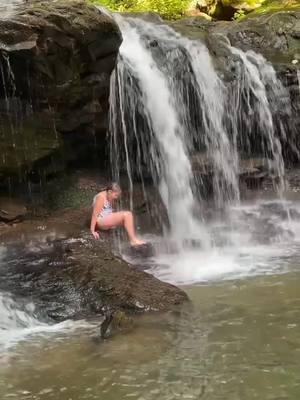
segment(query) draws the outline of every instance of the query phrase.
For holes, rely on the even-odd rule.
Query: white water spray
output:
[[[0,354],[5,354],[3,353],[16,345],[21,341],[33,337],[47,335],[50,333],[55,333],[67,331],[72,331],[81,327],[89,326],[87,322],[83,321],[75,321],[67,320],[63,322],[55,324],[50,324],[45,322],[41,322],[36,315],[35,311],[35,307],[33,303],[21,301],[20,299],[14,300],[9,293],[0,292]]]
[[[2,19],[9,18],[18,5],[22,4],[25,1],[23,0],[8,0],[10,1],[4,0],[0,0],[0,14]]]

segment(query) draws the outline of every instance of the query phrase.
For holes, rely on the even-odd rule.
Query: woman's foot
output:
[[[146,242],[136,239],[135,239],[131,241],[130,240],[130,245],[133,247],[141,246],[146,244]]]

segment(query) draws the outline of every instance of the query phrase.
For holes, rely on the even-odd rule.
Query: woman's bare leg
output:
[[[131,245],[135,246],[136,245],[140,245],[145,243],[139,240],[138,240],[135,233],[133,216],[131,212],[127,211],[122,211],[120,212],[115,212],[104,217],[104,219],[99,222],[98,223],[98,227],[99,225],[100,229],[106,230],[119,226],[123,225],[128,235],[129,240]]]

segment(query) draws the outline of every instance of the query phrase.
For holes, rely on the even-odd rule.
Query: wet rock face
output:
[[[284,11],[286,10],[268,13],[261,13],[255,12],[238,22],[228,25],[224,30],[232,44],[246,50],[250,49],[261,53],[269,60],[273,63],[291,63],[296,59],[300,58],[300,44],[299,40],[300,30],[300,5],[298,9]]]
[[[0,166],[0,183],[8,179],[29,177],[37,175],[36,180],[46,175],[52,174],[64,168],[66,162],[79,159],[91,154],[88,150],[92,148],[95,155],[95,142],[99,149],[104,145],[106,132],[110,75],[113,70],[121,41],[120,31],[113,20],[85,2],[73,1],[29,1],[18,7],[9,18],[1,20],[0,35],[0,150],[3,161]]]
[[[227,22],[213,22],[205,21],[201,18],[189,18],[172,24],[172,26],[182,34],[190,38],[203,41],[207,45],[219,75],[227,86],[233,88],[238,84],[237,80],[238,61],[229,49],[228,44],[245,51],[251,50],[264,56],[274,67],[290,98],[292,107],[291,114],[285,122],[288,138],[282,143],[285,160],[291,163],[298,161],[297,149],[300,145],[298,132],[300,128],[300,10],[299,3],[291,8],[273,9],[268,12],[255,11],[239,21]],[[255,155],[255,142],[252,149]]]

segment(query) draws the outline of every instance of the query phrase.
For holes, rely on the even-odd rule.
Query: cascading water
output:
[[[284,166],[279,139],[275,136],[273,118],[266,89],[272,89],[271,98],[286,98],[283,87],[277,79],[274,70],[262,57],[252,52],[245,53],[231,46],[230,51],[239,58],[238,67],[237,86],[234,94],[228,92],[215,70],[207,48],[199,42],[186,39],[164,25],[158,25],[136,19],[125,19],[117,17],[124,39],[117,68],[112,78],[111,93],[111,123],[113,158],[113,164],[117,170],[121,162],[117,135],[123,137],[126,159],[126,167],[129,177],[131,190],[133,183],[132,170],[135,165],[142,177],[142,164],[150,162],[152,175],[162,175],[178,166],[181,159],[177,160],[178,153],[169,147],[168,156],[164,162],[165,166],[161,169],[161,138],[170,139],[162,133],[161,120],[170,120],[165,114],[172,115],[173,126],[170,122],[168,128],[172,132],[185,155],[180,170],[185,169],[190,177],[189,162],[186,158],[194,151],[204,145],[214,166],[214,193],[217,204],[221,206],[227,201],[231,203],[239,199],[238,174],[238,155],[237,142],[238,130],[248,125],[249,130],[259,129],[262,136],[261,145],[270,163],[270,167],[279,178],[281,190],[284,185]],[[157,88],[146,86],[146,80],[154,81],[157,76],[165,83],[161,91],[167,95],[159,98],[159,107],[150,109],[147,98],[151,95],[156,98],[156,94],[161,95]],[[239,140],[247,141],[251,132],[245,131]],[[226,106],[230,96],[235,100],[230,110]],[[129,151],[137,146],[137,157],[133,158]],[[141,153],[147,153],[147,160],[141,160]],[[145,72],[146,66],[144,60],[148,60],[149,68]],[[240,114],[240,122],[236,118],[236,114]],[[200,117],[194,116],[199,111]],[[290,113],[286,105],[286,113]],[[180,61],[185,61],[186,66]]]
[[[182,283],[198,281],[235,271],[239,274],[257,270],[266,271],[265,261],[275,252],[274,248],[260,247],[256,237],[261,229],[259,219],[264,220],[267,227],[275,223],[276,233],[271,241],[278,243],[289,235],[283,228],[285,222],[273,216],[269,222],[268,205],[239,206],[239,163],[241,157],[249,158],[258,153],[264,158],[281,201],[275,212],[284,213],[289,220],[288,206],[283,201],[285,186],[285,171],[281,145],[286,139],[286,121],[291,115],[290,97],[277,78],[273,67],[261,56],[251,51],[245,53],[224,41],[224,48],[231,56],[236,79],[227,86],[219,76],[206,46],[199,41],[189,40],[161,23],[154,23],[135,18],[123,18],[117,15],[116,19],[122,32],[123,40],[117,65],[111,81],[110,122],[111,144],[111,158],[115,180],[119,179],[121,171],[126,170],[132,193],[136,176],[142,181],[150,173],[154,183],[158,188],[168,214],[170,230],[165,237],[181,242],[187,238],[201,239],[201,250],[185,248],[173,255],[160,253],[153,262],[153,272],[163,279]],[[226,212],[221,221],[204,221],[203,215],[195,205],[205,194],[205,186],[193,171],[191,159],[200,154],[211,167],[214,205]]]
[[[84,328],[91,327],[91,324],[84,320],[73,321],[67,320],[60,323],[54,323],[46,317],[44,311],[41,316],[41,313],[30,298],[18,297],[12,296],[10,292],[0,289],[0,363],[4,355],[4,362],[8,350],[16,346],[22,341],[43,336],[47,337],[50,333],[57,336],[65,332],[72,332],[79,328]],[[13,265],[15,263],[23,267],[26,262],[32,262],[32,260],[26,261],[26,256],[21,259],[21,255],[13,249],[0,245],[0,268],[4,274],[8,264]]]
[[[0,327],[0,353],[4,354],[4,351],[16,345],[21,341],[36,336],[42,336],[51,333],[59,334],[57,333],[66,331],[70,332],[79,328],[91,327],[86,321],[81,320],[76,322],[69,320],[55,324],[51,324],[41,321],[36,314],[34,303],[20,299],[14,300],[9,293],[4,292],[0,292],[0,314],[1,318]]]
[[[112,164],[115,170],[115,178],[119,178],[119,169],[122,162],[120,148],[124,148],[126,168],[129,178],[131,191],[133,186],[132,170],[137,170],[139,175],[143,175],[143,166],[150,166],[151,172],[156,181],[161,179],[161,193],[169,210],[180,210],[180,216],[185,212],[177,202],[187,190],[187,198],[193,192],[188,189],[192,176],[189,158],[198,149],[204,148],[213,166],[214,195],[216,204],[221,207],[227,203],[231,204],[239,200],[238,166],[239,160],[237,141],[246,149],[251,136],[257,132],[261,137],[261,150],[267,158],[270,168],[279,181],[278,187],[282,193],[284,189],[284,165],[279,138],[275,136],[274,116],[277,112],[275,104],[280,111],[285,110],[285,115],[290,115],[290,106],[288,95],[276,77],[274,69],[262,57],[250,51],[246,53],[231,46],[229,50],[237,59],[237,82],[232,93],[225,87],[215,70],[207,48],[198,41],[191,41],[174,32],[171,28],[135,19],[117,17],[123,36],[119,61],[111,82],[111,102]],[[166,199],[164,187],[173,188],[173,192],[181,192],[180,196],[172,196],[172,201]],[[177,149],[172,149],[170,145],[170,134],[176,139]],[[285,139],[284,125],[280,125],[281,137]],[[181,190],[174,184],[174,176],[180,182]],[[176,220],[169,214],[170,222],[176,226]],[[191,211],[193,207],[184,207]],[[161,124],[168,123],[167,128]],[[253,150],[249,148],[249,156]],[[120,144],[120,138],[125,141]],[[273,108],[272,114],[270,100]]]
[[[11,296],[7,293],[0,292],[0,313],[1,317],[0,332],[0,350],[9,347],[21,339],[35,332],[42,331],[47,325],[38,321],[34,314],[34,307],[32,303],[28,303],[23,305],[18,303],[10,297]]]
[[[7,0],[0,0],[0,6],[1,18],[8,18],[16,7],[20,4],[22,4],[24,0],[10,0],[8,3]]]
[[[257,54],[252,51],[244,52],[236,48],[232,47],[230,49],[233,54],[239,57],[241,62],[238,81],[240,84],[239,92],[246,94],[247,101],[242,105],[243,109],[238,107],[239,111],[246,114],[253,128],[254,121],[258,126],[259,132],[261,136],[261,144],[263,151],[267,156],[270,171],[272,171],[278,179],[277,189],[282,197],[285,187],[285,170],[280,139],[276,136],[273,115],[283,111],[287,116],[291,115],[290,103],[288,94],[278,79],[272,66],[266,62],[262,56]],[[282,139],[286,140],[285,132],[282,125],[281,133]],[[275,99],[272,105],[272,110],[270,102]],[[251,99],[255,99],[253,103],[250,103]]]
[[[156,61],[138,33],[136,25],[132,27],[126,20],[119,18],[120,26],[124,26],[120,61],[112,78],[111,93],[111,127],[113,143],[116,145],[118,131],[120,127],[124,139],[125,161],[131,189],[133,180],[131,172],[128,138],[129,133],[134,136],[138,143],[137,157],[141,158],[140,136],[146,134],[150,136],[148,144],[142,143],[144,156],[149,157],[151,171],[155,181],[159,186],[161,196],[168,212],[172,236],[178,239],[194,238],[201,239],[206,247],[208,242],[205,232],[200,223],[193,213],[194,203],[192,188],[192,171],[188,153],[188,146],[185,141],[184,125],[177,110],[177,105],[172,93],[175,89],[174,84],[158,67]],[[117,145],[112,156],[112,163],[118,167],[120,160],[120,155]],[[136,120],[143,118],[143,127],[137,125]],[[142,103],[139,107],[136,101],[142,97]],[[119,176],[119,171],[114,175]],[[141,159],[137,163],[141,165]],[[132,115],[128,117],[132,111]]]

